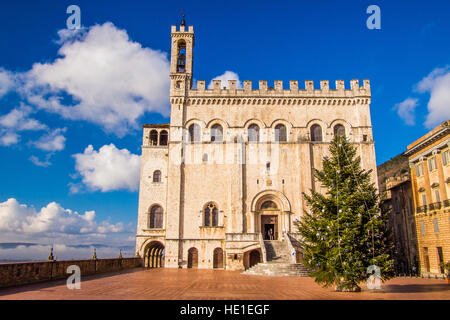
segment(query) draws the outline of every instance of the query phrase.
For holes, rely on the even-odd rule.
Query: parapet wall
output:
[[[141,267],[141,258],[112,258],[110,259],[66,260],[62,261],[23,262],[21,263],[10,263],[0,264],[0,287],[14,286],[60,279],[66,279],[71,275],[67,273],[67,268],[71,265],[77,265],[81,271],[81,281],[83,281],[83,276],[110,272],[114,272],[126,269]]]
[[[283,89],[283,81],[279,80],[274,81],[274,88],[268,87],[266,80],[259,80],[259,89],[252,89],[252,80],[243,80],[243,88],[237,89],[237,80],[228,80],[228,88],[224,88],[224,84],[219,80],[213,80],[213,89],[206,89],[206,84],[205,80],[198,80],[196,89],[189,89],[189,96],[275,96],[298,97],[370,97],[371,93],[370,88],[370,81],[367,79],[363,80],[363,86],[359,86],[359,80],[355,79],[350,81],[350,88],[346,89],[344,80],[335,80],[335,89],[331,89],[328,80],[320,80],[320,89],[314,89],[314,81],[310,80],[305,81],[304,89],[300,89],[298,81],[294,80],[289,81],[289,89]]]

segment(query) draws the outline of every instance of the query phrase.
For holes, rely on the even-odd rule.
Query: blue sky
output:
[[[314,80],[317,88],[320,80],[345,80],[347,88],[351,79],[370,79],[372,92],[371,113],[378,165],[404,151],[408,145],[439,123],[450,118],[450,40],[450,3],[446,1],[223,1],[96,1],[33,1],[1,2],[0,7],[0,134],[0,204],[0,242],[31,242],[46,245],[57,243],[69,245],[100,243],[123,248],[133,246],[137,215],[138,197],[136,175],[142,137],[140,126],[145,123],[168,122],[167,58],[170,48],[170,26],[180,22],[180,10],[186,11],[186,21],[195,29],[194,78],[209,81],[227,71],[233,71],[242,80],[269,80],[283,80],[286,87],[289,80]],[[81,23],[84,29],[78,33],[66,30],[67,6],[75,4],[81,8]],[[381,30],[368,30],[366,8],[374,3],[381,8]],[[0,248],[0,259],[18,259],[17,255],[28,255],[26,248],[15,253]],[[96,67],[96,54],[112,64]],[[111,170],[102,170],[109,161],[114,164]],[[90,180],[87,174],[93,170],[95,178]],[[137,74],[124,80],[122,75]],[[41,225],[32,219],[40,216]],[[68,231],[68,224],[78,226]],[[66,249],[66,256],[75,253]],[[62,98],[57,103],[51,97]],[[95,217],[85,213],[94,211]]]

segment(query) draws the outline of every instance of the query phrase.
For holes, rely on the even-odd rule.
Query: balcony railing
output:
[[[429,205],[429,209],[430,211],[435,210],[437,210],[441,208],[441,202],[436,202],[434,203],[433,203]]]
[[[444,201],[443,205],[444,203],[444,207],[450,207],[450,199],[444,200]]]
[[[417,213],[423,213],[427,212],[427,206],[425,205],[423,206],[421,206],[417,207]]]

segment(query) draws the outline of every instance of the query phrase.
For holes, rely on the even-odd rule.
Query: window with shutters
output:
[[[428,168],[430,172],[436,170],[436,157],[431,157],[433,158],[428,159]]]
[[[448,150],[444,151],[441,155],[442,159],[442,162],[444,166],[450,163],[450,151]]]
[[[421,234],[423,237],[426,233],[425,225],[424,221],[420,221],[420,226]]]

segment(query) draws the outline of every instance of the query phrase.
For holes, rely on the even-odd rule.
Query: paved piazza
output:
[[[450,287],[444,280],[412,278],[397,278],[384,283],[381,290],[375,291],[369,290],[363,285],[361,293],[342,293],[334,292],[333,288],[323,288],[316,284],[312,278],[296,277],[276,277],[244,275],[236,271],[187,269],[135,269],[127,272],[85,277],[82,281],[80,290],[68,290],[65,284],[65,280],[21,286],[12,288],[0,289],[0,299],[87,299],[91,300],[102,299],[149,299],[174,300],[245,299],[296,299],[300,300],[321,299],[443,299],[450,300]]]

